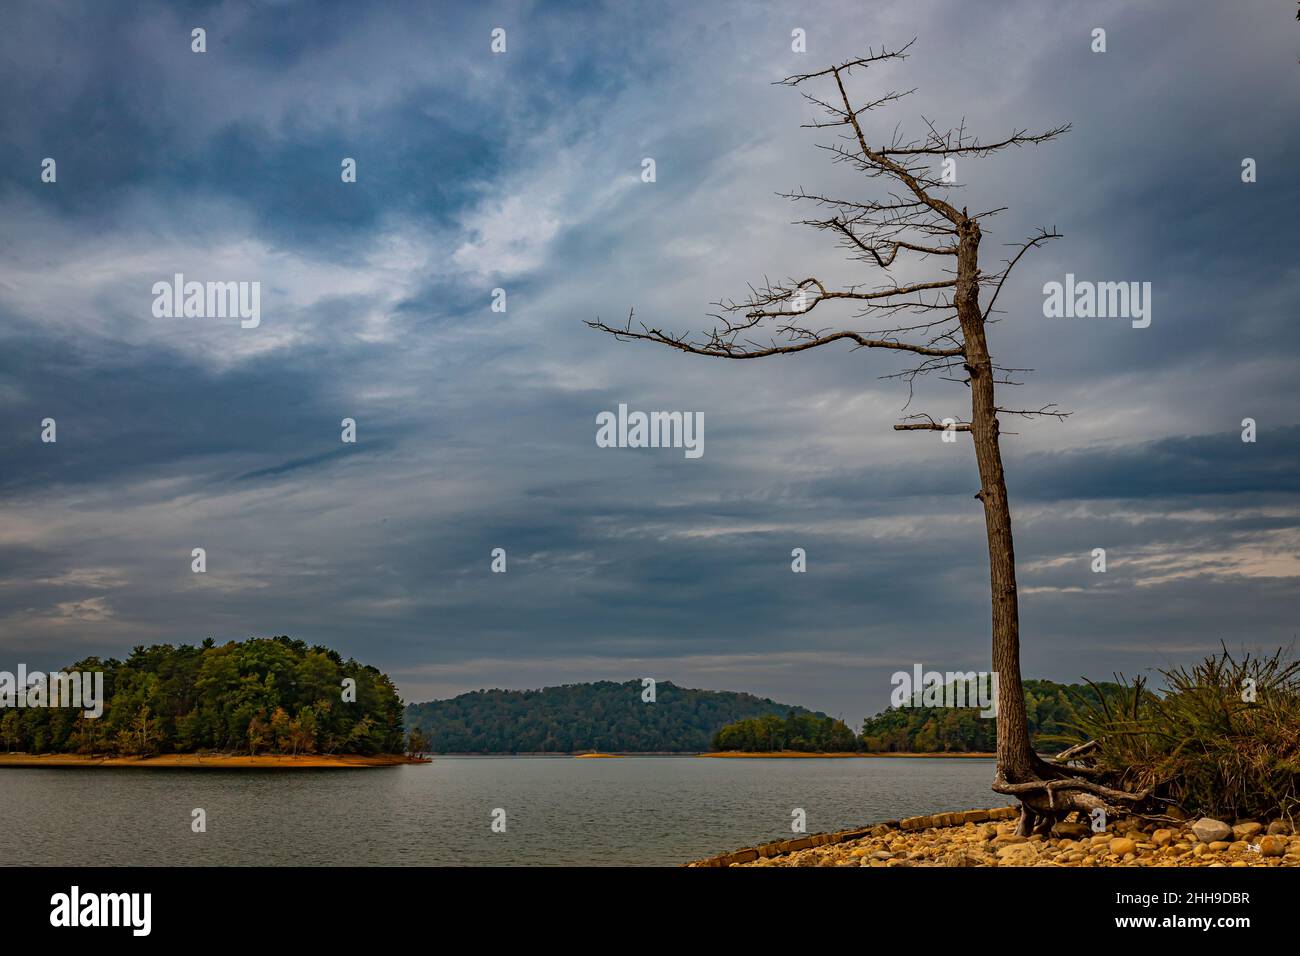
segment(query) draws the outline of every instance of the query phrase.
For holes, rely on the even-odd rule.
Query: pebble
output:
[[[1256,821],[1242,821],[1233,826],[1209,817],[1194,822],[1148,831],[1135,819],[1116,821],[1110,832],[1097,834],[1072,828],[1054,838],[1032,840],[1015,836],[1010,823],[999,826],[968,821],[961,825],[908,829],[875,827],[871,833],[850,842],[827,844],[738,864],[742,866],[862,866],[866,867],[933,866],[1056,866],[1219,867],[1300,866],[1300,835],[1292,835],[1290,825],[1266,826]]]

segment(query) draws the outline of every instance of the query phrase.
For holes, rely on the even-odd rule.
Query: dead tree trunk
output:
[[[1146,795],[1114,790],[1095,782],[1093,771],[1041,760],[1030,745],[1020,668],[1018,600],[1011,518],[1000,448],[999,415],[1066,417],[1051,404],[1032,410],[1008,409],[997,404],[996,385],[1016,385],[989,355],[985,326],[1004,282],[1023,254],[1059,234],[1044,230],[1027,240],[999,271],[986,275],[980,270],[981,221],[1001,209],[971,215],[941,197],[956,185],[950,177],[937,178],[927,164],[985,157],[1010,147],[1048,142],[1069,129],[1068,124],[1034,135],[1022,130],[988,144],[968,135],[963,126],[943,132],[927,121],[927,133],[920,139],[871,146],[859,122],[863,114],[908,95],[894,91],[854,108],[844,82],[853,70],[904,58],[908,47],[871,54],[819,72],[788,77],[781,83],[796,87],[814,80],[833,80],[839,104],[802,94],[832,118],[806,126],[841,129],[841,143],[821,146],[871,179],[891,179],[898,189],[883,200],[842,200],[800,190],[785,197],[826,211],[801,223],[832,234],[853,259],[888,273],[900,252],[956,259],[944,278],[867,290],[860,284],[833,290],[814,276],[753,289],[744,301],[718,302],[720,324],[702,339],[670,334],[644,324],[613,327],[598,320],[587,324],[622,339],[651,341],[686,353],[729,359],[749,359],[799,352],[844,340],[858,347],[906,352],[923,357],[919,365],[884,377],[913,380],[934,371],[954,372],[970,391],[970,421],[941,423],[929,415],[913,415],[893,428],[902,431],[962,431],[971,433],[979,472],[988,544],[992,618],[992,668],[999,680],[995,791],[1015,796],[1023,803],[1019,831],[1050,824],[1068,813],[1139,801]],[[886,316],[892,321],[886,329],[817,331],[803,317],[825,303],[853,303],[857,320]],[[775,326],[770,345],[756,342],[753,335],[771,319]],[[987,306],[981,306],[980,291],[986,285],[993,289]],[[899,313],[916,317],[914,322],[897,323]]]
[[[1034,754],[1030,746],[1019,662],[1019,616],[1012,525],[1001,454],[993,365],[987,349],[983,315],[979,303],[979,248],[981,233],[978,223],[968,219],[958,226],[959,246],[955,305],[965,344],[964,369],[968,377],[971,396],[971,432],[981,483],[977,496],[983,503],[988,545],[992,617],[992,669],[999,677],[997,764],[1000,773],[1011,781],[1029,780],[1034,771]]]

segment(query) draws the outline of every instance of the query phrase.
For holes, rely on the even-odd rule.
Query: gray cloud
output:
[[[858,719],[887,702],[889,672],[914,662],[968,668],[988,659],[987,573],[973,462],[965,445],[893,432],[907,389],[878,377],[904,367],[894,357],[829,349],[756,363],[728,363],[614,342],[581,323],[628,314],[680,331],[706,329],[710,302],[788,273],[874,283],[791,219],[799,213],[774,193],[795,187],[876,196],[879,186],[826,163],[799,97],[772,80],[919,35],[911,60],[858,78],[858,91],[919,86],[916,96],[870,120],[879,136],[926,116],[996,135],[1071,121],[1068,138],[958,169],[971,207],[1011,207],[991,221],[987,256],[1044,223],[1066,234],[1020,266],[990,337],[1002,363],[1037,370],[1009,401],[1072,409],[1066,423],[1026,422],[1006,443],[1024,599],[1026,673],[1062,679],[1144,669],[1234,643],[1271,647],[1295,637],[1297,528],[1296,271],[1284,262],[1300,188],[1284,171],[1300,140],[1289,28],[1274,9],[1097,4],[1087,10],[1010,1],[996,6],[815,4],[797,13],[745,4],[677,5],[662,17],[600,4],[562,11],[525,5],[451,19],[415,3],[310,10],[297,4],[94,13],[62,6],[21,9],[0,46],[0,86],[13,156],[0,181],[0,393],[0,653],[50,667],[85,653],[120,654],[136,643],[290,633],[388,668],[412,700],[475,688],[642,676],[755,692]],[[151,318],[148,287],[171,273],[263,281],[263,327]],[[1043,319],[1041,287],[1065,274],[1153,283],[1153,325]],[[703,411],[707,453],[597,449],[594,416],[618,405]],[[962,386],[926,381],[906,411],[961,412]],[[210,22],[207,58],[188,53],[189,22]],[[510,29],[510,54],[486,53],[495,17]],[[341,156],[359,157],[359,183],[338,183]],[[58,185],[38,182],[43,156],[59,157]],[[792,27],[809,30],[807,57],[788,53]],[[341,418],[358,419],[359,445],[339,444]],[[487,573],[491,548],[507,548],[509,573]],[[39,421],[58,419],[58,445],[39,443]],[[808,549],[809,573],[789,572],[790,548]],[[1108,29],[1108,53],[1087,51],[1092,27]],[[189,552],[208,549],[209,574],[190,574]],[[1258,159],[1259,183],[1240,183],[1242,157]],[[1107,574],[1088,570],[1092,548],[1108,548]],[[1260,422],[1256,444],[1239,441],[1242,417]],[[639,182],[644,156],[657,159],[658,182]],[[509,292],[507,313],[489,311],[496,286]]]

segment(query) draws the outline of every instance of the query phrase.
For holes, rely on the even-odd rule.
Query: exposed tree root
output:
[[[1033,772],[1044,774],[1040,778],[1010,782],[1000,772],[995,778],[992,789],[996,792],[1017,797],[1021,802],[1021,813],[1015,832],[1024,837],[1036,832],[1046,835],[1056,823],[1077,812],[1088,818],[1094,810],[1101,809],[1109,815],[1117,814],[1121,808],[1126,812],[1131,812],[1151,796],[1151,791],[1134,792],[1117,789],[1073,774],[1080,768],[1058,766],[1039,760]]]
[[[1099,742],[1095,740],[1090,740],[1068,748],[1055,756],[1054,761],[1060,763],[1065,763],[1073,759],[1077,759],[1093,752],[1100,748]]]

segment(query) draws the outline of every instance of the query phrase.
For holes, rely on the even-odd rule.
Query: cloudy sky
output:
[[[1291,2],[1187,3],[899,2],[884,3],[450,4],[421,3],[15,4],[0,40],[0,666],[58,667],[86,654],[123,656],[132,645],[290,633],[387,669],[410,701],[479,689],[642,677],[757,693],[857,720],[885,706],[895,669],[987,669],[989,636],[986,548],[970,443],[890,429],[902,414],[967,415],[962,385],[925,380],[906,412],[901,355],[835,346],[748,363],[693,357],[596,333],[583,320],[638,318],[680,332],[710,329],[709,302],[744,294],[747,283],[797,274],[876,285],[886,278],[849,261],[776,193],[799,187],[854,198],[882,197],[882,184],[828,163],[808,103],[773,81],[917,38],[908,60],[854,75],[857,96],[917,87],[914,95],[866,118],[875,139],[961,123],[988,139],[1071,122],[1061,141],[960,163],[958,200],[974,209],[1008,206],[985,229],[985,270],[1040,224],[1065,234],[1018,265],[989,344],[1000,364],[1037,370],[1006,401],[1027,408],[1057,401],[1072,417],[1011,425],[1003,444],[1017,535],[1025,675],[1068,680],[1188,662],[1219,647],[1265,649],[1293,642],[1300,599],[1300,402],[1297,397],[1300,27]],[[1043,318],[1043,284],[1064,277],[1152,283],[1152,322]],[[619,406],[702,412],[706,452],[596,447],[596,415]],[[261,282],[261,322],[154,317],[152,284],[181,272],[189,279]],[[937,278],[933,262],[899,263],[895,279]],[[852,312],[824,309],[827,326],[855,328]],[[492,549],[506,549],[508,573],[489,572]],[[342,157],[357,159],[357,183],[341,182]],[[192,548],[207,549],[207,573],[191,573]],[[791,573],[794,547],[807,549],[808,573]],[[357,443],[340,441],[342,418],[357,420]],[[207,53],[191,52],[192,28],[206,29]],[[506,29],[507,52],[489,51],[493,28]],[[57,443],[41,442],[42,419],[56,419]],[[1089,570],[1096,547],[1107,549],[1107,573]],[[1244,417],[1258,421],[1257,442],[1240,440]],[[41,182],[43,158],[57,160],[57,182]],[[507,290],[507,312],[491,311],[493,288]],[[1091,52],[1093,28],[1106,29],[1106,53]],[[1245,157],[1257,161],[1258,182],[1241,182]],[[806,30],[807,53],[791,52],[793,29]]]

